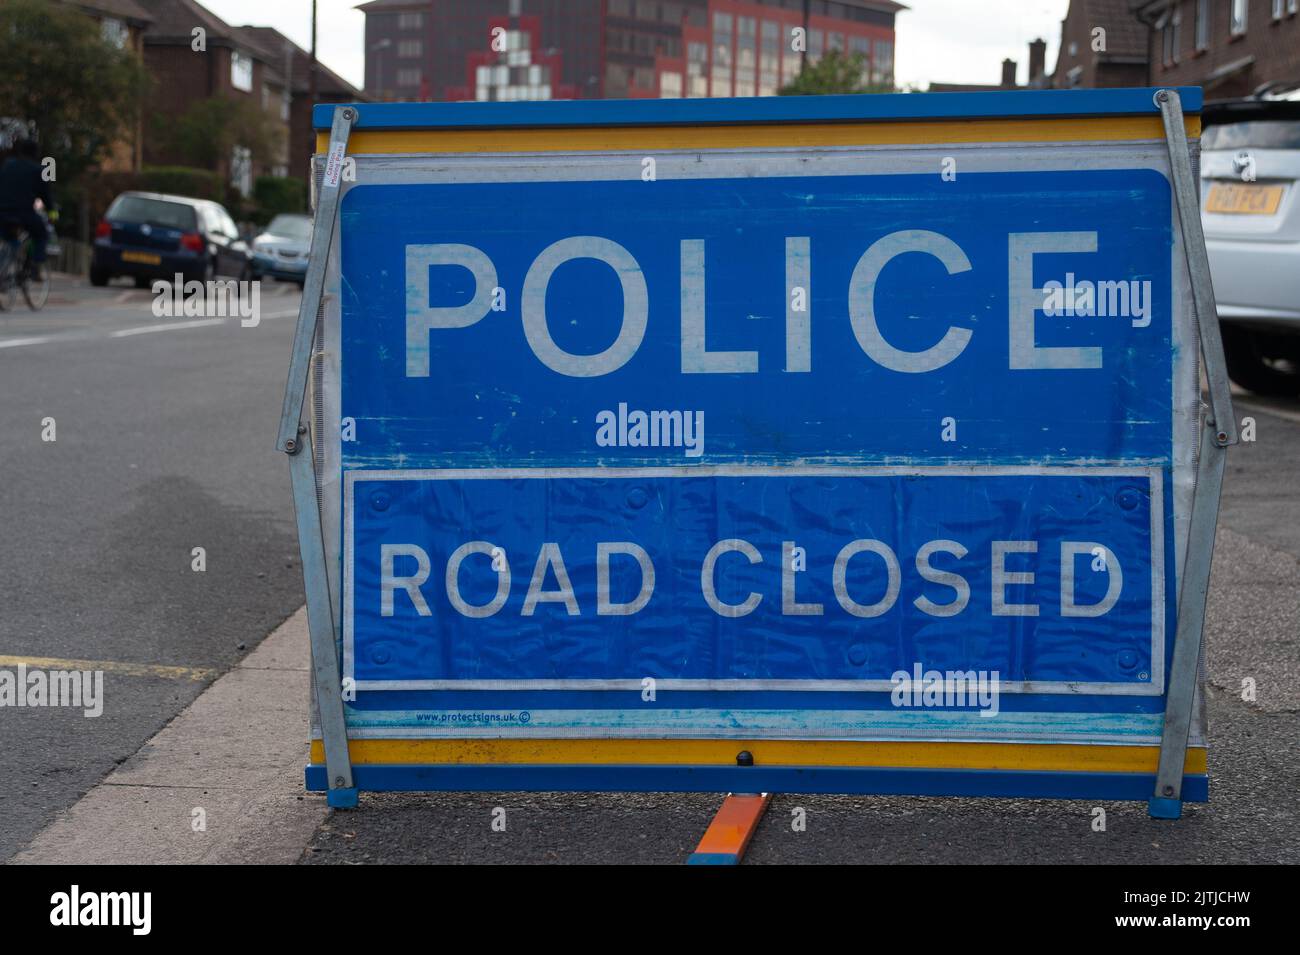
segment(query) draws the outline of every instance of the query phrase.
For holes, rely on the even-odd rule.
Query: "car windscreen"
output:
[[[1201,145],[1204,150],[1226,150],[1246,147],[1259,148],[1300,149],[1300,120],[1257,120],[1208,126],[1202,132]]]
[[[305,241],[311,239],[312,227],[311,220],[307,217],[292,215],[279,215],[272,220],[266,230],[270,235],[281,236]]]
[[[191,206],[180,203],[138,196],[124,195],[116,199],[105,215],[106,219],[125,223],[144,224],[193,232],[197,227],[195,209]]]

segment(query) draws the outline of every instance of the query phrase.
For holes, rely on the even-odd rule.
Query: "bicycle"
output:
[[[34,311],[38,311],[44,307],[49,296],[50,280],[48,269],[44,270],[40,278],[36,279],[34,265],[31,261],[32,241],[25,231],[15,223],[0,223],[0,300],[0,311],[11,311],[16,307],[18,294],[20,290],[28,306]]]

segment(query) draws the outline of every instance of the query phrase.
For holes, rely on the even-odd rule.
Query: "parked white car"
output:
[[[1300,87],[1270,91],[1246,99],[1206,104],[1201,144],[1202,218],[1229,373],[1235,384],[1262,395],[1300,396]]]

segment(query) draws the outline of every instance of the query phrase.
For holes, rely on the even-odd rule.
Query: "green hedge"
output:
[[[253,195],[254,209],[250,210],[251,218],[259,224],[266,224],[276,215],[282,213],[306,213],[308,202],[307,184],[305,180],[292,177],[260,176],[254,182]]]

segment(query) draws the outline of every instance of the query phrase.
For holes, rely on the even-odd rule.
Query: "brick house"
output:
[[[64,5],[78,10],[97,22],[104,41],[120,49],[128,49],[142,59],[144,47],[143,40],[145,32],[152,21],[152,16],[135,0],[63,0]],[[142,117],[132,132],[112,145],[108,155],[99,167],[105,171],[138,171],[142,165],[144,141]]]
[[[281,143],[272,155],[253,155],[250,148],[236,143],[230,155],[219,158],[214,167],[237,192],[250,194],[253,180],[261,174],[284,175],[288,172],[290,105],[286,59],[280,50],[267,50],[258,38],[228,24],[192,0],[136,0],[153,18],[144,36],[144,62],[155,83],[146,118],[147,133],[169,120],[175,121],[197,102],[219,96],[259,105]],[[185,158],[174,153],[162,137],[146,134],[144,161],[150,165],[184,164]],[[202,30],[206,50],[194,50],[195,30]]]
[[[289,64],[291,96],[287,161],[289,175],[306,179],[310,172],[310,161],[315,149],[315,135],[311,118],[313,95],[315,103],[348,103],[367,102],[368,98],[360,91],[319,62],[315,63],[315,82],[313,91],[311,54],[271,27],[242,27],[242,32],[261,47]]]
[[[1060,47],[1051,85],[1056,88],[1137,87],[1147,85],[1148,51],[1148,29],[1131,11],[1132,0],[1071,0],[1067,14],[1062,23]]]
[[[1149,69],[1147,82],[1151,85],[1202,85],[1208,98],[1227,98],[1245,95],[1273,82],[1300,84],[1300,0],[1130,0],[1131,11],[1148,29],[1147,49]]]

